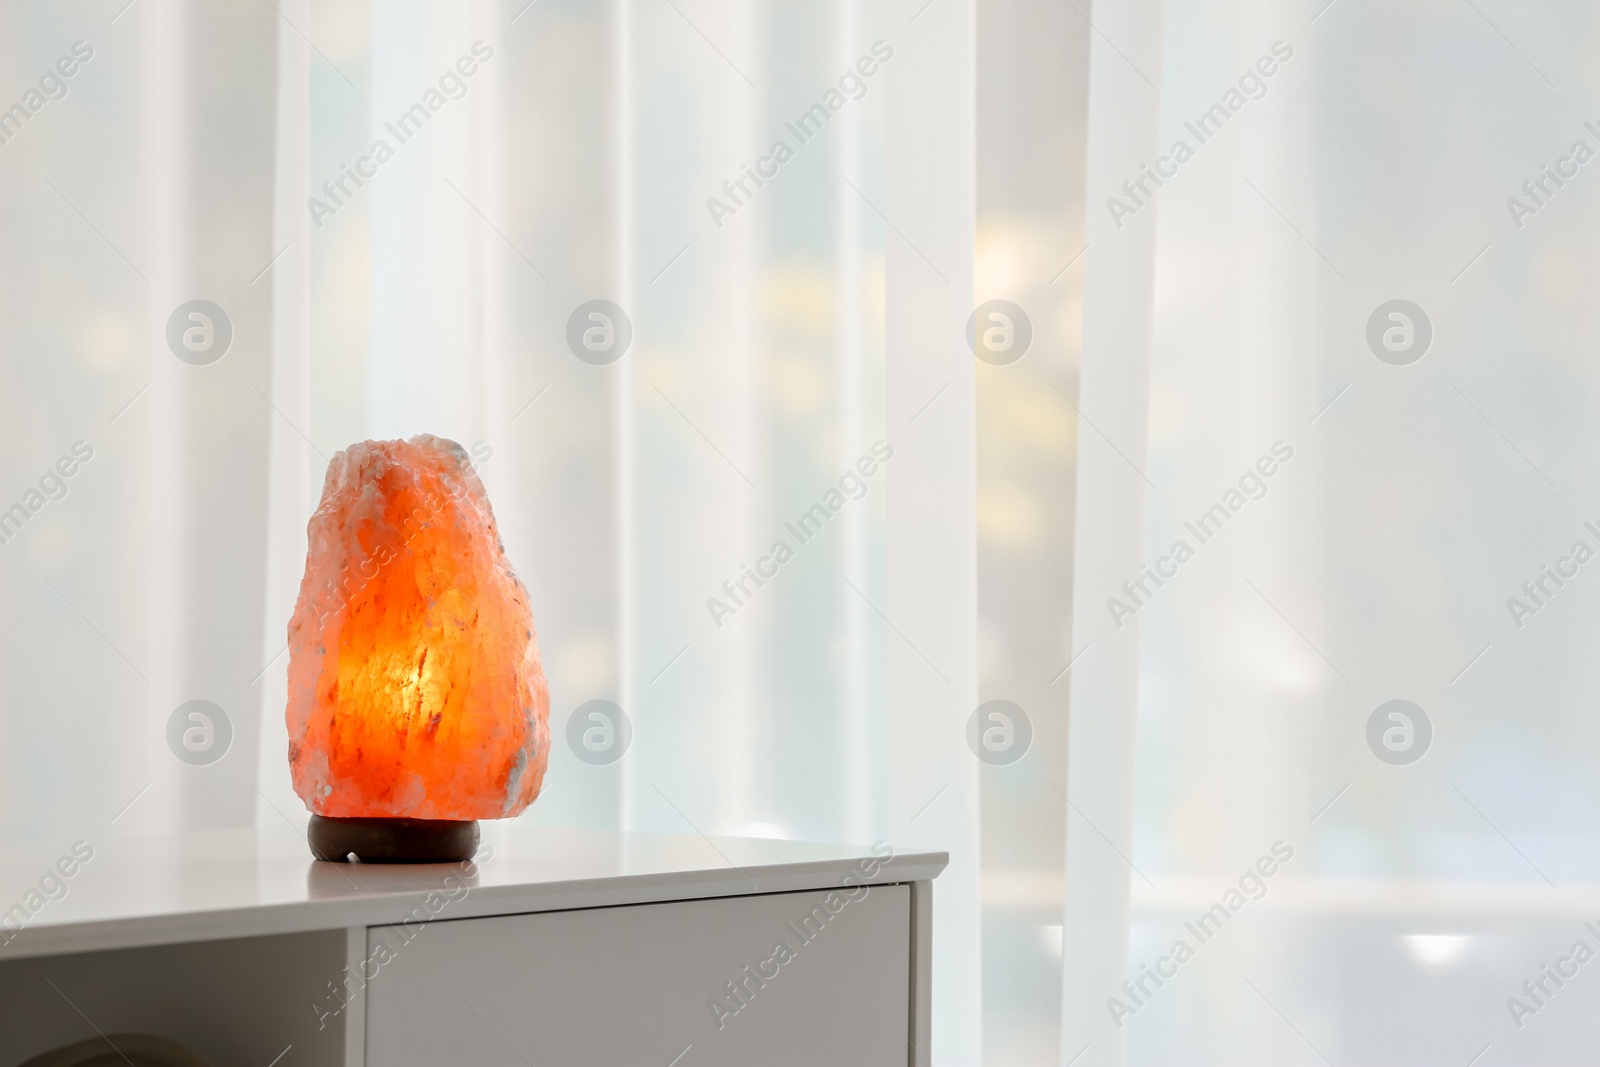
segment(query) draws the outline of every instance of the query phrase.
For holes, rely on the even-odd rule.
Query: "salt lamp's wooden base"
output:
[[[363,863],[428,863],[461,862],[471,859],[479,847],[480,833],[477,821],[455,821],[400,818],[334,818],[312,815],[308,829],[308,841],[315,859],[347,863],[352,856]]]

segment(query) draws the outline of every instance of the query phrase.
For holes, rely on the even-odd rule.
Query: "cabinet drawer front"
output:
[[[872,887],[854,901],[831,891],[774,894],[429,923],[419,927],[376,927],[369,930],[369,958],[387,956],[367,990],[366,1063],[374,1067],[468,1063],[482,1067],[592,1067],[615,1064],[691,1067],[710,1065],[905,1065],[910,1008],[910,892],[901,885]]]

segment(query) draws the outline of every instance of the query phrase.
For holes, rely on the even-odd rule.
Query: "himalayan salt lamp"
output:
[[[460,444],[421,434],[408,440],[361,442],[336,455],[329,465],[319,507],[308,523],[308,561],[289,629],[288,706],[289,759],[295,790],[313,814],[308,835],[314,856],[331,860],[441,862],[467,859],[477,850],[479,819],[515,817],[538,796],[549,758],[548,698],[525,589],[506,558],[484,488]]]

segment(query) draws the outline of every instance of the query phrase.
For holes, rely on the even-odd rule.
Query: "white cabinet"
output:
[[[476,865],[337,865],[312,862],[301,839],[230,832],[106,843],[75,877],[70,892],[0,939],[0,1067],[103,1033],[145,1032],[184,1044],[217,1064],[277,1062],[281,1067],[496,1067],[664,1067],[927,1064],[932,882],[949,860],[945,853],[734,839],[707,840],[527,826],[508,833]],[[37,856],[0,850],[0,900],[17,898],[27,887],[7,880],[41,869]]]

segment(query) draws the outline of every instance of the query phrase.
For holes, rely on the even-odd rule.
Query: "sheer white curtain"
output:
[[[6,697],[0,741],[0,832],[8,842],[58,855],[62,840],[239,825],[253,815],[256,754],[266,516],[262,484],[269,427],[271,286],[252,283],[271,259],[275,16],[243,8],[157,4],[122,12],[113,6],[20,4],[0,12],[0,61],[5,73],[6,120],[1,131],[0,335],[6,509],[13,509],[0,552],[5,618],[0,664]],[[192,299],[225,307],[233,339],[224,359],[178,358],[168,341],[169,319]],[[221,708],[214,737],[232,733],[223,762],[181,761],[167,745],[169,719],[192,699]]]
[[[1582,561],[1596,545],[1587,445],[1597,386],[1594,361],[1579,354],[1588,329],[1596,202],[1585,189],[1596,24],[1592,11],[1531,5],[1201,4],[1167,0],[1163,9],[1097,5],[1092,74],[1088,261],[1082,407],[1104,436],[1081,456],[1075,639],[1091,649],[1074,672],[1070,797],[1086,818],[1069,821],[1063,1057],[1087,1046],[1081,1063],[1566,1063],[1581,1060],[1597,992],[1577,964],[1596,949],[1592,790],[1593,614]],[[1163,184],[1143,178],[1162,156]]]

